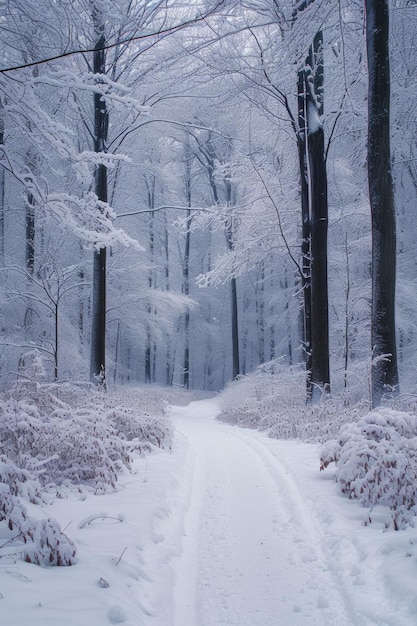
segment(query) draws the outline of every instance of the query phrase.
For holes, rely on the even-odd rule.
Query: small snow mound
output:
[[[128,618],[127,615],[121,606],[117,605],[113,605],[109,611],[109,619],[112,624],[117,624],[125,622]]]

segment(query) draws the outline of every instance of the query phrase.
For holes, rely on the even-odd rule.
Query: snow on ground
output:
[[[261,433],[220,423],[213,418],[220,411],[214,398],[171,409],[176,432],[172,452],[160,450],[135,461],[135,474],[123,474],[118,492],[96,497],[83,490],[44,507],[28,507],[34,516],[55,516],[78,547],[78,564],[72,567],[42,568],[7,557],[0,558],[0,626],[105,626],[112,623],[128,626],[362,626],[409,626],[417,624],[417,531],[383,532],[384,509],[373,515],[374,523],[366,528],[362,523],[366,511],[338,494],[331,467],[320,474],[317,448],[314,444],[269,439]]]

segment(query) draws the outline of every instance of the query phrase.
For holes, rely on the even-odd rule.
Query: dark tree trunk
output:
[[[145,183],[147,188],[148,206],[150,211],[149,232],[149,243],[150,267],[148,275],[149,298],[151,295],[151,290],[155,288],[154,271],[155,237],[154,225],[155,191],[156,178],[153,175],[150,180],[145,179]],[[154,346],[151,329],[151,315],[156,313],[149,302],[147,308],[148,318],[145,349],[145,382],[149,383],[153,382],[153,354]]]
[[[27,270],[30,276],[34,276],[35,256],[35,200],[33,195],[28,189],[25,194],[25,257]],[[36,160],[32,151],[28,150],[26,155],[27,163],[29,170],[33,172],[36,170]]]
[[[238,312],[237,291],[236,278],[232,276],[231,281],[231,312],[232,334],[232,376],[234,380],[239,376],[240,372],[239,344],[238,319]]]
[[[84,290],[84,284],[85,274],[84,267],[81,265],[78,273],[79,287],[79,298],[78,321],[78,326],[80,346],[80,350],[82,353],[82,347],[84,343],[84,335],[85,313]],[[80,257],[82,253],[82,249],[80,245]]]
[[[185,296],[189,297],[189,267],[190,255],[191,233],[190,229],[191,225],[191,174],[192,164],[190,151],[188,145],[185,156],[185,185],[187,209],[187,229],[185,239],[185,244],[183,264],[183,292]],[[190,311],[187,306],[184,317],[184,350],[183,373],[183,378],[182,383],[184,388],[189,389],[190,357]]]
[[[170,291],[170,268],[169,261],[170,263],[169,254],[169,235],[167,214],[165,211],[164,215],[165,229],[164,245],[165,259],[165,289],[167,292]],[[165,385],[168,386],[172,385],[171,362],[171,338],[169,335],[167,338],[165,361]]]
[[[189,377],[190,361],[189,338],[190,312],[188,307],[186,308],[184,319],[184,339],[185,343],[184,350],[183,375],[183,386],[187,389],[189,389]],[[183,276],[183,289],[184,295],[189,296],[189,267],[190,245],[190,209],[187,212],[187,222],[188,226],[186,236],[184,257]]]
[[[239,334],[238,309],[237,286],[236,276],[231,278],[231,321],[232,343],[232,377],[234,381],[240,374]],[[230,224],[226,232],[226,238],[228,249],[233,252],[234,246],[233,238],[234,236],[233,219],[232,215],[230,219]],[[232,205],[232,184],[229,178],[225,177],[226,201],[230,208]]]
[[[311,209],[311,323],[312,345],[311,376],[313,399],[320,396],[323,391],[330,392],[329,347],[327,253],[328,210],[327,197],[327,181],[324,146],[324,136],[323,127],[322,126],[308,135],[310,170]]]
[[[94,251],[93,284],[92,336],[91,341],[90,381],[105,386],[106,374],[105,348],[106,328],[106,247]],[[94,93],[95,147],[95,152],[105,152],[108,127],[108,113],[105,100],[99,94]],[[95,177],[95,190],[98,200],[107,203],[107,167],[100,163],[96,168]],[[94,53],[94,74],[105,74],[105,52],[102,48],[105,44],[105,37],[102,33],[96,43],[96,49]],[[100,27],[101,32],[104,27]]]
[[[54,346],[54,378],[56,382],[58,379],[58,367],[59,363],[58,359],[59,339],[59,299],[54,304],[55,338],[54,336],[55,341]]]
[[[212,357],[213,353],[212,342],[213,344],[211,327],[212,323],[212,308],[210,299],[208,299],[205,316],[206,323],[209,330],[207,334],[205,355],[204,374],[204,383],[203,388],[205,389],[212,390],[213,386],[213,366]],[[211,229],[209,226],[207,235],[208,243],[207,268],[207,272],[211,272]]]
[[[25,247],[26,268],[32,277],[34,273],[35,253],[35,225],[34,202],[33,194],[28,193],[26,198],[25,219],[26,240]]]
[[[327,180],[323,126],[321,120],[323,113],[323,63],[322,34],[320,30],[315,37],[303,70],[298,73],[298,108],[299,128],[298,147],[301,177],[302,222],[303,230],[302,254],[303,260],[304,325],[306,354],[307,386],[307,400],[317,401],[324,392],[330,392],[328,305],[327,248],[328,213]]]
[[[365,0],[366,18],[366,33],[369,79],[368,106],[368,168],[369,188],[372,223],[372,300],[371,333],[373,364],[372,370],[371,399],[372,406],[376,407],[382,402],[384,394],[398,393],[399,389],[395,329],[396,242],[396,224],[390,149],[390,77],[389,54],[389,10],[387,0]]]
[[[311,399],[312,394],[311,371],[312,348],[311,331],[311,254],[310,250],[311,240],[309,189],[307,158],[307,120],[305,82],[305,70],[298,72],[298,81],[297,85],[298,97],[298,134],[297,141],[300,175],[301,209],[302,231],[302,242],[301,246],[302,264],[303,315],[303,323],[301,327],[303,334],[301,340],[304,354],[306,374],[306,394],[307,400]]]
[[[96,384],[105,385],[105,344],[106,322],[106,248],[102,248],[94,253],[93,280],[93,298],[92,321],[91,353],[90,374],[90,380]]]

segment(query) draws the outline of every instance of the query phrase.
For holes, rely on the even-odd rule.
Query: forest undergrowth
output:
[[[156,388],[132,388],[127,395],[123,390],[107,393],[84,384],[49,384],[27,379],[17,382],[0,397],[0,556],[14,554],[28,562],[40,565],[73,565],[76,561],[76,547],[54,518],[42,519],[28,514],[28,504],[48,504],[56,498],[72,497],[75,491],[80,498],[87,491],[98,495],[117,489],[118,475],[130,470],[133,456],[151,453],[154,448],[170,448],[173,434],[171,423],[166,416],[167,406],[189,402],[190,396],[180,390]]]

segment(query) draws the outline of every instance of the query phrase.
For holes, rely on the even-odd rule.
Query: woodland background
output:
[[[304,372],[307,349],[303,328],[303,239],[298,144],[300,133],[298,78],[318,31],[322,34],[319,52],[325,75],[310,123],[324,129],[328,198],[328,302],[331,393],[348,405],[369,398],[371,362],[371,222],[368,192],[367,157],[368,79],[364,4],[356,1],[316,0],[296,6],[285,1],[206,2],[107,0],[2,0],[0,46],[0,321],[1,333],[0,384],[4,391],[17,378],[64,381],[95,380],[105,357],[107,385],[146,382],[217,391],[233,378],[254,370],[280,372],[281,381],[305,396]],[[391,150],[397,224],[397,345],[402,396],[416,392],[416,297],[415,210],[417,181],[416,50],[416,4],[410,0],[390,3],[391,119]]]

